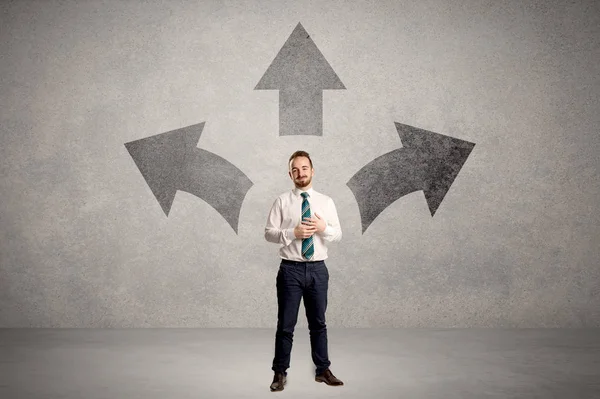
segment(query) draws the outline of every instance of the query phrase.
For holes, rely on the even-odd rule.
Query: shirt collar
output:
[[[309,195],[309,197],[312,197],[314,191],[312,187],[311,188],[307,190],[303,190],[296,187],[293,190],[294,193],[298,198],[301,194],[301,192],[306,191]]]

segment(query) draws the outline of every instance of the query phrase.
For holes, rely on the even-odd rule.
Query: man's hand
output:
[[[315,217],[309,218],[307,218],[302,222],[305,223],[309,226],[314,227],[316,232],[323,232],[326,228],[327,226],[325,220],[321,218],[319,214],[315,213]]]
[[[310,224],[306,218],[302,223],[296,226],[294,230],[295,237],[299,239],[304,239],[310,237],[317,231],[315,227]]]

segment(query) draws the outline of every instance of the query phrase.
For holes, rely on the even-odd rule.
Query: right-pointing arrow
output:
[[[308,135],[323,136],[323,100],[322,91],[328,89],[346,89],[343,84],[301,24],[298,24],[258,83],[254,90],[279,90],[279,120],[280,126],[279,135]]]
[[[432,216],[433,216],[473,148],[476,144],[429,131],[398,123],[395,124],[404,148],[394,150],[377,158],[365,166],[352,177],[347,184],[356,198],[361,216],[362,228],[363,233],[380,213],[399,198],[415,191],[423,190]]]

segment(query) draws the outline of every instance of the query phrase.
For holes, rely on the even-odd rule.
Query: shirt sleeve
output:
[[[325,229],[321,234],[324,240],[331,242],[337,242],[341,240],[342,236],[342,232],[336,208],[334,203],[332,199],[329,199],[327,206],[327,213],[326,217],[327,225]]]
[[[291,244],[295,237],[293,229],[281,229],[282,219],[283,221],[282,214],[281,198],[277,198],[273,204],[268,216],[264,234],[265,238],[268,242],[277,243],[287,246]]]

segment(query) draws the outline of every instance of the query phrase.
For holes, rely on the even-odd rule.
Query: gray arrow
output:
[[[296,27],[258,83],[254,90],[279,90],[279,135],[308,135],[323,136],[323,100],[322,91],[328,89],[345,89],[345,87],[313,41],[300,23]]]
[[[399,198],[415,191],[423,190],[431,215],[433,216],[473,148],[476,144],[399,123],[395,124],[404,148],[394,150],[377,158],[365,166],[352,177],[347,184],[356,198],[361,216],[362,228],[363,233],[380,213]]]
[[[237,234],[239,216],[242,203],[247,192],[253,184],[245,174],[226,160],[210,152],[196,147],[204,126],[204,122],[168,132],[126,143],[126,147],[144,178],[167,216],[172,205],[177,190],[185,191],[202,199],[221,214]]]

